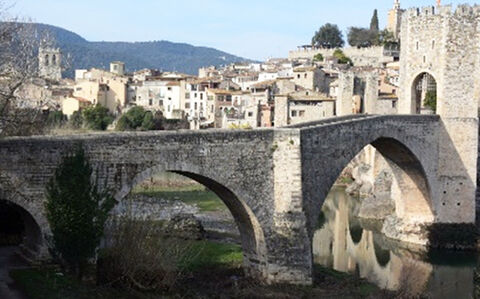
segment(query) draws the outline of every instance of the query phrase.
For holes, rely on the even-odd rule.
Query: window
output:
[[[211,108],[211,113],[215,112],[214,111],[214,105],[212,105]]]
[[[194,98],[197,98],[197,93],[194,93]]]
[[[253,112],[248,112],[248,117],[253,117]]]
[[[55,65],[56,65],[57,61],[56,55],[53,55],[52,58],[52,64]]]
[[[416,50],[420,49],[419,48],[419,43],[417,40],[416,45]]]
[[[49,54],[45,55],[45,66],[48,66],[49,64],[49,55],[47,55]]]
[[[168,90],[171,91],[173,89],[170,87],[168,87]]]
[[[203,94],[200,94],[200,99],[203,100]]]
[[[76,91],[81,91],[82,89],[82,87],[78,87],[77,86]]]
[[[426,63],[426,56],[423,56],[423,62]]]
[[[168,97],[168,100],[171,101],[173,99],[170,97]]]
[[[297,79],[301,79],[299,78],[301,77],[299,73],[297,76]]]
[[[396,101],[392,101],[392,108],[394,108],[394,110],[397,106],[397,102]]]
[[[296,117],[297,115],[297,111],[292,111],[291,114],[292,117]]]
[[[169,106],[168,104],[168,112],[170,112],[171,108],[170,104]]]
[[[194,109],[197,110],[198,108],[198,106],[196,102],[194,104]]]
[[[432,43],[432,49],[436,48],[435,47],[435,40],[433,40]]]
[[[308,76],[307,73],[305,73],[304,76],[305,80]]]
[[[305,112],[306,111],[302,110],[300,111],[299,112],[299,117],[304,117],[305,116]]]
[[[153,104],[153,99],[149,99],[149,105],[152,106]]]
[[[188,93],[185,93],[185,99],[190,99],[190,93],[186,92]]]
[[[190,103],[188,102],[186,103],[185,104],[185,109],[190,109]]]
[[[164,104],[163,100],[160,100],[159,103],[160,106],[163,106]]]

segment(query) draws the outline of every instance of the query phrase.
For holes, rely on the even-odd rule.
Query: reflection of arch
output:
[[[249,262],[254,261],[252,267],[258,267],[259,259],[263,259],[266,254],[266,249],[263,231],[255,215],[248,205],[228,188],[216,180],[204,175],[197,174],[196,172],[183,170],[167,167],[157,166],[146,170],[137,175],[129,185],[124,187],[115,197],[120,203],[129,193],[131,189],[135,186],[149,178],[155,173],[164,172],[172,172],[189,178],[205,186],[217,195],[226,205],[234,218],[240,233],[244,258],[245,270],[254,270],[249,268]],[[182,168],[189,169],[184,164]]]
[[[373,241],[374,249],[374,251],[376,259],[378,263],[381,267],[386,267],[390,261],[390,251],[382,248],[382,247],[375,242],[375,237]]]
[[[429,111],[429,107],[425,107],[425,101],[428,96],[432,96],[434,94],[436,100],[437,92],[437,84],[435,79],[433,75],[427,72],[422,72],[416,76],[412,83],[411,88],[412,88],[411,92],[412,98],[412,111],[417,114],[420,114],[425,111]],[[436,110],[431,112],[436,113]]]
[[[9,213],[16,214],[20,217],[22,226],[24,226],[19,229],[22,231],[23,240],[21,245],[27,249],[31,252],[35,254],[39,254],[43,243],[42,231],[36,220],[34,218],[26,209],[19,205],[13,202],[4,199],[0,199],[0,207],[5,211],[9,211]]]
[[[349,214],[349,229],[350,235],[354,244],[356,244],[360,243],[361,240],[363,235],[363,229],[360,224],[358,218],[354,217],[353,216]]]

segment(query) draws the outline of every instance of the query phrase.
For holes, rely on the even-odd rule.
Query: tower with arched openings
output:
[[[445,208],[439,209],[438,220],[448,222],[455,218],[461,217],[464,222],[471,222],[475,217],[475,208],[471,199],[475,198],[476,184],[477,179],[478,141],[478,117],[480,93],[480,14],[480,6],[459,5],[454,9],[450,6],[437,6],[409,9],[402,15],[401,40],[399,107],[399,114],[438,114],[441,120],[439,131],[439,163],[437,171],[437,185],[432,188]],[[459,215],[451,215],[453,209],[448,205],[463,206]]]
[[[38,58],[39,64],[39,76],[43,78],[57,81],[62,78],[61,68],[62,56],[59,48],[49,48],[41,47],[39,50],[39,54]]]

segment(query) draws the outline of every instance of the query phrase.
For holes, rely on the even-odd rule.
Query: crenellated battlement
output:
[[[451,17],[459,16],[462,17],[480,17],[480,5],[475,4],[475,5],[462,4],[455,7],[455,8],[451,5],[437,6],[430,6],[414,8],[410,8],[406,10],[405,15],[410,18],[419,18],[436,16]]]

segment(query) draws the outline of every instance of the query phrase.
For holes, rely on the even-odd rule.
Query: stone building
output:
[[[124,76],[125,74],[125,63],[119,61],[115,61],[110,63],[110,72],[120,76]]]
[[[61,66],[61,60],[62,56],[59,48],[48,48],[40,47],[38,56],[39,60],[39,76],[42,78],[58,81],[62,79]]]
[[[275,104],[274,123],[275,127],[282,127],[301,123],[314,121],[335,116],[335,99],[327,96],[328,95],[310,91],[300,91],[285,95],[275,95]]]
[[[369,114],[374,114],[379,92],[378,72],[374,69],[370,68],[353,68],[349,70],[339,73],[338,85],[336,88],[337,101],[336,102],[336,115],[339,116],[362,113]]]

